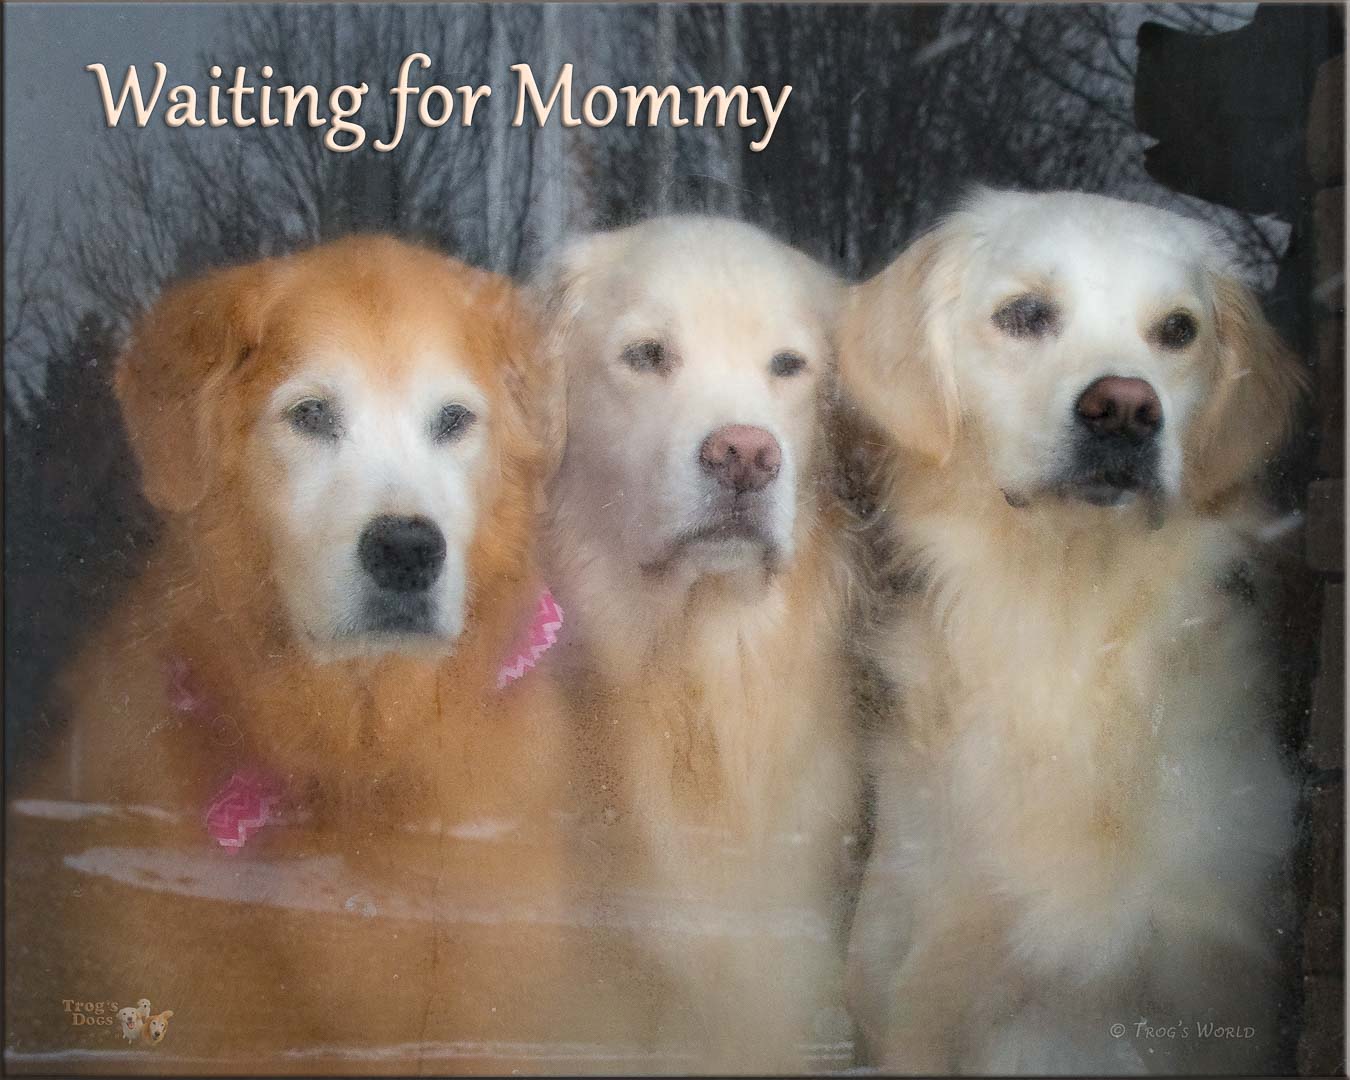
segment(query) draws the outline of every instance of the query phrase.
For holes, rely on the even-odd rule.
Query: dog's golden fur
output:
[[[850,520],[831,489],[829,336],[833,283],[802,258],[742,226],[705,219],[658,220],[630,230],[588,238],[568,252],[548,286],[554,315],[552,341],[566,384],[566,445],[550,493],[546,542],[550,579],[569,612],[571,631],[555,657],[577,724],[577,774],[605,855],[598,868],[615,904],[633,895],[659,896],[662,912],[629,938],[635,952],[616,951],[610,968],[657,967],[632,993],[631,1019],[639,1036],[674,1053],[675,1067],[740,1071],[795,1071],[812,1066],[808,1043],[841,1039],[841,908],[857,797],[845,640],[851,593]],[[637,569],[642,556],[611,537],[585,506],[616,499],[635,516],[666,480],[644,466],[610,488],[608,466],[590,467],[577,445],[598,442],[612,462],[640,451],[641,431],[670,429],[677,449],[655,460],[692,458],[705,429],[685,411],[695,395],[722,393],[719,380],[758,371],[797,318],[824,335],[809,396],[776,421],[798,441],[791,556],[773,572],[758,565],[678,578]],[[683,365],[698,365],[703,342],[712,343],[707,369],[647,379],[651,403],[599,410],[589,405],[623,344],[599,344],[653,305],[671,315],[657,318]],[[675,530],[670,520],[658,517],[641,536]],[[762,272],[756,286],[741,277],[743,259]],[[716,283],[723,274],[742,283],[730,297]],[[752,411],[758,403],[749,395],[737,407]],[[809,303],[792,294],[804,285]]]
[[[531,396],[539,388],[532,323],[509,282],[420,248],[376,237],[347,239],[295,255],[208,274],[170,290],[138,324],[116,372],[116,389],[149,499],[166,514],[164,533],[130,595],[99,629],[62,679],[70,733],[28,798],[111,805],[118,815],[61,827],[60,850],[49,849],[44,824],[11,814],[10,986],[21,994],[18,1049],[51,1035],[53,999],[148,996],[175,1009],[173,1031],[142,1068],[208,1072],[225,1064],[297,1071],[350,1068],[341,1047],[384,1047],[379,1069],[521,1067],[492,1043],[582,1030],[559,1000],[580,1000],[559,943],[565,912],[551,816],[562,806],[560,709],[547,678],[535,672],[499,691],[496,673],[531,616],[541,587],[533,555],[540,454]],[[478,523],[468,547],[466,628],[454,644],[319,662],[284,615],[277,584],[292,569],[271,543],[279,482],[255,435],[273,391],[310,348],[337,341],[371,387],[397,387],[411,357],[431,351],[469,380],[490,406],[484,463],[473,484]],[[264,828],[234,859],[207,837],[199,815],[231,770],[252,764],[283,778],[283,823]],[[168,671],[177,663],[211,713],[209,720],[171,708]],[[463,837],[483,822],[511,833],[505,846]],[[39,884],[22,886],[26,864]]]
[[[1200,229],[1166,215],[1083,196],[1051,196],[1046,208],[1066,229],[1053,248],[1062,276],[1096,261],[1120,276],[1101,296],[1133,316],[1130,265],[1092,247],[1096,221],[1150,244],[1149,260],[1180,230],[1208,300],[1194,354],[1162,372],[1175,402],[1192,390],[1198,400],[1184,431],[1180,487],[1164,504],[1100,508],[1041,492],[1015,500],[996,469],[999,433],[973,390],[972,364],[996,365],[1018,345],[999,339],[977,294],[981,261],[1000,251],[1016,264],[1047,227],[1034,197],[982,193],[854,293],[842,340],[844,385],[894,448],[881,478],[883,521],[903,592],[884,616],[874,650],[894,684],[899,710],[869,756],[877,783],[876,837],[850,946],[850,999],[876,1062],[896,1072],[1071,1072],[1260,1070],[1278,1037],[1272,966],[1280,899],[1277,875],[1290,846],[1294,784],[1276,743],[1271,666],[1254,611],[1220,585],[1255,548],[1250,484],[1283,439],[1301,378],[1248,290],[1231,276]],[[1015,425],[1050,422],[1017,396],[1036,363],[1062,363],[1058,380],[1095,378],[1093,350],[1064,341],[997,369]],[[1238,1038],[1203,1039],[1196,1026],[1208,1022],[1250,1029]],[[1109,364],[1134,364],[1118,332]],[[1148,1036],[1139,1021],[1158,1031],[1185,1024],[1190,1034]],[[1069,335],[1077,294],[1062,300]]]

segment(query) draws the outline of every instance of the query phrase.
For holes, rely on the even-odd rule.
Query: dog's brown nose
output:
[[[1099,379],[1090,385],[1077,402],[1076,411],[1081,422],[1094,432],[1101,435],[1122,435],[1133,440],[1140,441],[1156,434],[1162,425],[1162,408],[1159,398],[1151,385],[1143,379],[1110,376]]]
[[[699,457],[702,469],[717,480],[720,485],[738,493],[758,491],[767,486],[777,475],[781,466],[781,448],[775,437],[765,429],[748,425],[735,424],[725,426],[711,433],[701,445]]]

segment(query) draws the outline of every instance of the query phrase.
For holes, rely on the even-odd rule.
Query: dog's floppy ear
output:
[[[1219,352],[1216,382],[1191,428],[1185,452],[1187,492],[1193,505],[1209,504],[1242,483],[1253,480],[1281,448],[1289,434],[1293,417],[1307,386],[1307,377],[1298,361],[1265,318],[1256,295],[1238,280],[1226,275],[1214,277],[1216,330]]]
[[[839,373],[845,393],[893,439],[908,450],[943,463],[954,449],[960,422],[960,406],[952,362],[950,338],[951,308],[960,288],[952,228],[946,224],[920,238],[882,272],[851,290],[840,335]]]
[[[547,449],[555,410],[552,366],[544,351],[537,310],[523,288],[506,276],[485,270],[473,269],[454,261],[455,273],[450,283],[458,301],[468,289],[474,311],[491,314],[491,348],[501,359],[501,378],[512,410],[502,419],[515,431],[509,443],[515,447],[529,447],[528,458],[532,469],[538,469],[542,449]]]
[[[565,339],[574,331],[587,303],[590,290],[601,271],[620,255],[621,231],[591,233],[572,238],[546,258],[531,278],[531,290],[539,307],[546,317],[550,336],[556,339]]]
[[[262,328],[262,281],[268,272],[266,262],[247,266],[214,272],[167,290],[134,327],[128,345],[118,360],[114,378],[116,395],[141,472],[144,494],[153,505],[166,512],[183,512],[197,505],[208,488],[214,450],[214,389],[260,343]]]
[[[548,386],[552,397],[546,432],[547,475],[552,475],[560,464],[567,433],[567,403],[568,357],[576,345],[576,338],[598,274],[607,261],[618,254],[618,234],[599,232],[573,239],[546,258],[530,279],[529,294],[541,328],[541,351],[549,370]]]

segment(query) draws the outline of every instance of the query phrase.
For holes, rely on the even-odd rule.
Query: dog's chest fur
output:
[[[813,807],[827,806],[835,797],[832,792],[809,789],[814,756],[835,756],[842,748],[839,656],[811,631],[825,629],[783,595],[774,595],[750,611],[712,613],[688,630],[687,649],[667,671],[655,663],[647,671],[644,707],[628,721],[646,730],[632,748],[642,777],[634,791],[652,821],[670,821],[686,826],[730,829],[737,841],[764,838],[769,831],[794,832],[814,827]]]
[[[576,713],[586,718],[585,769],[597,778],[593,788],[607,819],[618,822],[666,871],[667,880],[715,880],[722,872],[695,871],[687,860],[714,863],[726,857],[731,880],[768,863],[823,857],[840,845],[852,822],[855,790],[849,716],[850,702],[842,641],[845,596],[834,547],[821,543],[802,553],[794,567],[753,599],[728,596],[712,582],[661,618],[652,618],[639,648],[636,633],[619,635],[619,642],[593,641],[588,648]],[[593,627],[607,625],[587,615],[583,599],[578,619]],[[611,643],[623,646],[627,655],[612,662]]]
[[[1216,588],[1225,561],[1237,553],[1236,540],[1216,524],[1174,521],[1118,544],[1105,532],[1038,548],[1025,537],[1000,549],[998,533],[975,537],[960,520],[927,519],[909,523],[926,584],[907,604],[883,651],[903,700],[904,717],[883,765],[881,830],[894,836],[882,856],[905,864],[898,879],[918,909],[955,889],[1000,898],[1007,950],[1035,969],[1085,973],[1130,963],[1160,906],[1205,904],[1230,916],[1246,906],[1252,880],[1286,843],[1292,789],[1274,746],[1268,671],[1256,643],[1254,619]],[[1238,917],[1232,933],[1242,937],[1250,928]]]

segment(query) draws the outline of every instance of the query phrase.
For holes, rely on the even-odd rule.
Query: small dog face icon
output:
[[[151,1013],[151,1004],[150,1000],[146,998],[141,998],[137,1004],[137,1010],[142,1020],[149,1020]]]
[[[172,1010],[167,1010],[149,1018],[145,1025],[143,1038],[152,1045],[158,1045],[165,1037],[170,1019],[174,1014]]]
[[[117,1016],[120,1032],[128,1042],[132,1042],[143,1033],[144,1019],[138,1009],[133,1007],[124,1007],[118,1011]]]

